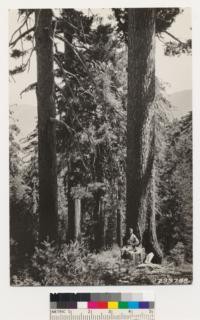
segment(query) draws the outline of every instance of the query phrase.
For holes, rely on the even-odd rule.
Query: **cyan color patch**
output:
[[[139,302],[131,301],[133,302],[128,302],[128,308],[131,309],[139,309]]]

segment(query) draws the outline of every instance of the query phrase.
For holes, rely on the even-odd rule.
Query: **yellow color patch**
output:
[[[108,302],[108,309],[118,309],[118,302],[114,302],[110,301],[112,302]]]

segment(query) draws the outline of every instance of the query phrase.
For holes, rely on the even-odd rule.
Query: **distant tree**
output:
[[[31,210],[31,191],[26,182],[24,178],[23,165],[22,151],[19,140],[18,135],[20,131],[12,111],[10,111],[9,136],[9,171],[10,169],[9,182],[10,218],[9,222],[10,228],[10,251],[11,273],[15,273],[17,269],[25,263],[25,254],[27,258],[33,252],[34,246],[33,229],[32,231],[33,223],[33,216]]]
[[[68,202],[68,241],[74,241],[75,213],[75,198],[81,195],[82,209],[82,230],[91,228],[89,236],[90,248],[99,250],[106,245],[106,228],[108,215],[112,216],[112,226],[113,230],[110,234],[113,244],[114,234],[116,239],[116,204],[111,206],[111,196],[116,194],[116,181],[122,179],[123,170],[120,161],[124,157],[123,150],[125,150],[125,120],[126,116],[124,98],[126,94],[126,65],[127,61],[124,49],[110,25],[97,25],[92,31],[90,26],[92,21],[77,11],[68,9],[63,12],[64,19],[62,25],[67,35],[63,38],[61,29],[57,38],[65,43],[64,56],[61,51],[57,50],[55,56],[56,66],[55,74],[63,78],[62,85],[56,86],[58,112],[61,125],[57,127],[58,133],[58,147],[61,157],[61,167],[65,168],[64,181]],[[90,222],[85,226],[85,214],[90,215]],[[90,189],[90,196],[88,199],[86,189]],[[124,184],[119,191],[120,196],[124,188]],[[85,35],[80,27],[82,22]],[[117,144],[116,140],[120,140],[121,146]],[[116,46],[121,49],[116,52]],[[106,184],[110,186],[108,191]],[[73,26],[72,30],[68,26]],[[73,55],[73,59],[68,58]],[[116,201],[114,196],[112,201]]]
[[[158,237],[164,249],[165,254],[170,255],[170,251],[175,247],[177,243],[181,243],[184,245],[185,257],[187,261],[192,262],[192,116],[191,112],[179,119],[175,120],[167,126],[166,143],[166,147],[162,156],[160,154],[159,179],[159,184],[158,182],[161,215],[158,222]]]

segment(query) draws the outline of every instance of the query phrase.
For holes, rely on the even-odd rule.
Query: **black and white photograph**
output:
[[[10,286],[98,286],[161,285],[190,285],[193,279],[193,263],[192,128],[192,13],[189,7],[131,8],[89,8],[9,9],[9,190]]]

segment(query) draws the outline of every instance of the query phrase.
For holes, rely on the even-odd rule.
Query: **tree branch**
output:
[[[73,51],[81,63],[87,72],[88,70],[87,66],[86,64],[80,56],[80,55],[77,51],[73,45],[71,45],[71,43],[64,37],[57,34],[56,33],[55,37],[60,40],[67,44]]]
[[[35,89],[36,89],[37,85],[37,82],[35,82],[29,85],[24,89],[20,92],[20,98],[21,96],[21,99],[23,94]]]
[[[76,133],[74,129],[67,125],[64,121],[54,118],[50,117],[50,120],[51,122],[57,124],[55,125],[60,125],[64,127],[71,135],[72,132]]]
[[[21,32],[19,31],[25,26],[23,25],[27,24],[28,19],[31,13],[29,13],[26,17],[24,21],[21,25],[20,27],[19,25],[19,29],[18,27],[14,32],[11,37],[10,42],[12,42],[14,37],[17,32]]]
[[[11,41],[10,41],[9,45],[10,47],[14,47],[20,39],[21,39],[27,35],[31,32],[33,32],[35,29],[35,27],[33,27],[29,29],[19,35],[15,40]]]
[[[35,48],[34,46],[31,50],[30,54],[24,66],[25,66],[25,69],[28,65],[28,71],[30,71],[30,63],[32,55],[35,49]]]
[[[56,63],[58,66],[59,67],[60,67],[63,73],[63,74],[67,74],[75,78],[79,85],[81,86],[81,84],[77,76],[74,74],[66,70],[63,66],[61,61],[55,56],[54,55],[54,59]]]
[[[164,33],[165,33],[179,43],[183,45],[184,45],[186,44],[179,39],[169,32],[168,31],[164,31]]]

